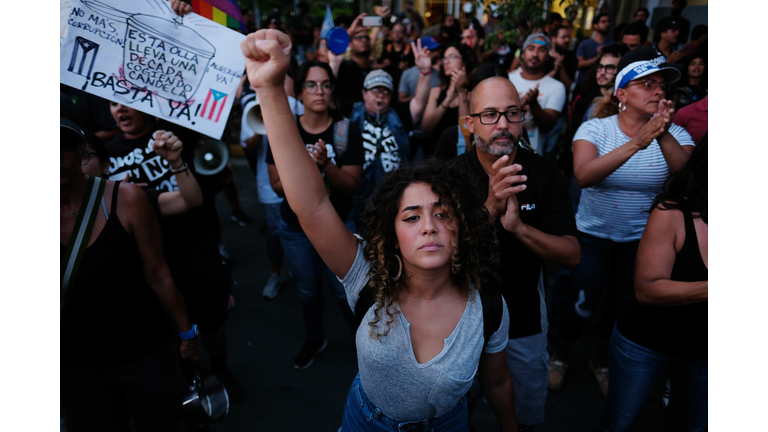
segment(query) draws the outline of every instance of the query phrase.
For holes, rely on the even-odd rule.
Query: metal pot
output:
[[[217,421],[222,421],[228,415],[230,403],[226,390],[219,380],[214,376],[204,376],[202,377],[198,374],[194,374],[192,380],[182,393],[181,402],[181,410],[182,418],[185,424],[190,430],[194,430],[210,424]]]

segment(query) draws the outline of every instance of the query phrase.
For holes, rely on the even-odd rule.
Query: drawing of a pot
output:
[[[127,79],[132,85],[146,88],[167,99],[184,102],[195,93],[215,52],[214,46],[192,29],[181,25],[176,21],[148,15],[136,14],[127,19],[127,25],[124,52],[124,72]],[[178,36],[171,36],[174,32]]]
[[[209,63],[215,54],[215,47],[192,28],[183,25],[182,17],[176,17],[172,20],[156,16],[141,14],[133,14],[116,9],[97,0],[91,1],[85,0],[84,4],[110,18],[126,22],[126,28],[123,57],[123,71],[125,79],[135,88],[145,88],[154,95],[184,104],[190,99],[198,88],[206,72]]]

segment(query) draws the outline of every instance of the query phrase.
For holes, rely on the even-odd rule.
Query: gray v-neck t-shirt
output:
[[[367,311],[356,333],[356,340],[360,378],[365,393],[385,415],[400,421],[413,421],[442,416],[451,410],[468,391],[476,374],[484,341],[482,304],[478,292],[472,288],[462,317],[449,337],[445,339],[443,350],[428,362],[421,365],[415,358],[410,337],[410,324],[398,306],[388,334],[378,340],[370,336],[368,323],[374,319],[375,304]],[[359,298],[359,294],[368,281],[369,264],[363,257],[364,244],[360,241],[354,263],[345,278],[340,280],[344,286],[350,306],[353,310]],[[506,302],[503,302],[502,322],[498,330],[494,332],[485,348],[485,353],[496,353],[505,349],[508,338],[509,315]],[[383,310],[379,312],[380,320],[377,324],[379,333],[385,331],[386,315]]]

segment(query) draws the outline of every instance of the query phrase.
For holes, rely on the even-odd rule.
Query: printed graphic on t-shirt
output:
[[[115,181],[124,180],[129,171],[130,175],[129,181],[133,183],[147,183],[149,187],[153,187],[158,190],[169,191],[179,191],[175,175],[171,173],[169,163],[154,152],[153,147],[154,139],[150,138],[146,147],[142,149],[137,148],[124,155],[110,157],[109,179]]]
[[[332,163],[337,166],[336,158],[335,160],[336,155],[335,150],[333,145],[329,143],[326,143],[327,159]],[[305,144],[306,147],[311,156],[312,154],[312,146],[315,144]]]
[[[381,152],[380,157],[384,171],[388,173],[398,168],[400,164],[399,146],[391,132],[387,127],[382,127],[371,124],[366,120],[364,123],[364,129],[362,133],[363,142],[363,146],[365,150],[365,160],[363,169],[367,170],[370,164],[376,159],[377,153],[377,143],[380,143]]]

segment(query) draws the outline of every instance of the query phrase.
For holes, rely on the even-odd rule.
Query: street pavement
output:
[[[232,268],[234,283],[232,290],[236,303],[227,320],[229,367],[247,389],[246,399],[232,404],[229,415],[224,421],[210,425],[213,432],[266,431],[336,431],[340,426],[348,388],[357,372],[357,365],[353,334],[339,313],[339,308],[327,286],[325,292],[325,330],[328,346],[308,369],[299,372],[293,368],[293,359],[303,343],[304,334],[296,283],[289,279],[275,299],[267,301],[260,296],[270,273],[266,250],[266,238],[258,232],[266,219],[257,198],[255,177],[242,157],[232,157],[232,165],[235,171],[241,207],[255,222],[251,227],[241,227],[230,219],[231,211],[222,195],[218,196],[217,206],[221,221],[223,243],[234,261]],[[596,329],[591,324],[574,349],[563,388],[557,392],[549,391],[546,408],[546,422],[535,429],[540,432],[561,431],[589,431],[594,424],[605,399],[587,365],[588,358],[596,343]],[[661,399],[663,383],[659,381],[647,402],[634,431],[661,431],[665,414]],[[499,431],[488,404],[479,402],[472,416],[472,424],[476,432]]]

